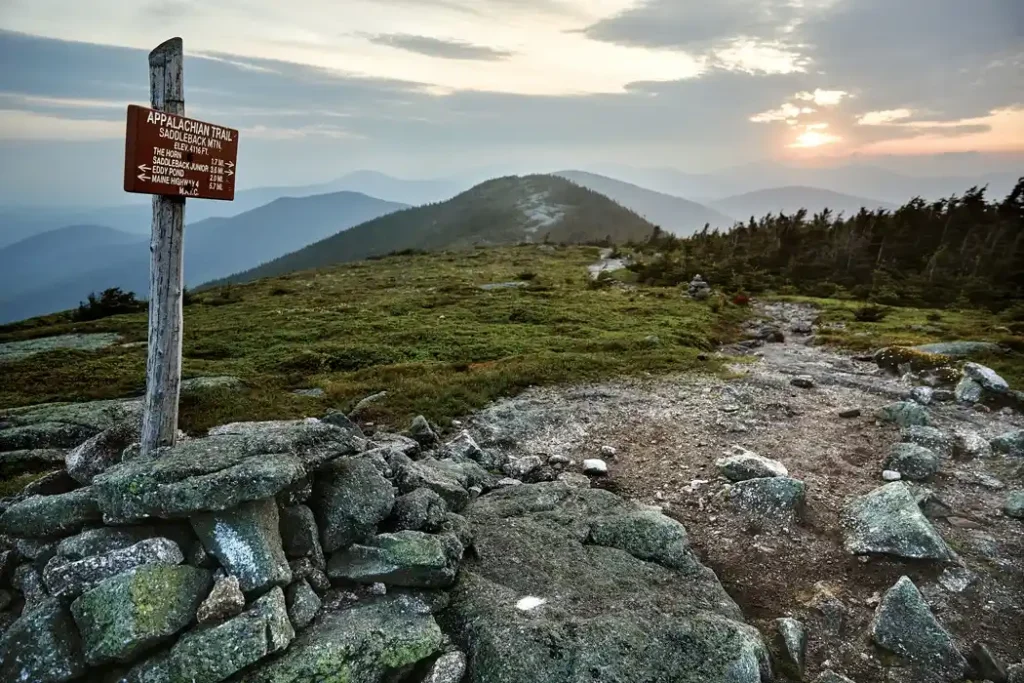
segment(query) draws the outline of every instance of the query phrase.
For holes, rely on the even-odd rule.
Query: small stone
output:
[[[982,386],[969,377],[965,376],[958,384],[954,391],[955,398],[959,402],[967,404],[974,404],[981,400],[983,391]]]
[[[790,380],[790,384],[795,387],[805,389],[810,389],[815,387],[815,382],[812,376],[803,375],[805,376],[798,376],[794,377]]]
[[[1010,666],[1007,671],[1007,683],[1024,683],[1024,663],[1019,663]]]
[[[570,465],[571,459],[567,456],[559,454],[549,456],[548,460],[548,464],[552,467],[564,467]]]
[[[729,455],[716,461],[716,466],[722,475],[731,481],[736,482],[752,479],[772,477],[788,477],[788,470],[781,462],[763,457],[753,452],[738,446],[733,446]]]
[[[787,517],[797,514],[804,505],[806,486],[804,482],[786,477],[773,477],[746,480],[734,484],[730,492],[730,499],[737,507],[751,513],[760,514],[769,517]]]
[[[105,554],[91,556],[75,561],[71,561],[59,555],[49,561],[43,573],[43,579],[52,596],[64,599],[73,599],[107,579],[139,566],[156,564],[169,565],[176,565],[184,562],[184,557],[178,545],[167,538],[151,538],[124,549],[115,550]]]
[[[586,459],[583,463],[583,473],[592,476],[602,476],[608,474],[608,467],[604,460],[597,459]]]
[[[958,429],[954,431],[953,442],[953,455],[955,457],[967,460],[976,459],[984,459],[992,457],[992,448],[988,441],[976,432],[968,429]]]
[[[939,583],[947,590],[954,593],[961,593],[969,587],[973,582],[977,580],[977,575],[964,567],[949,567],[939,577]]]
[[[902,427],[908,427],[914,425],[928,426],[930,422],[930,417],[927,410],[919,404],[912,402],[898,402],[882,407],[877,411],[876,416],[880,421],[893,423]]]
[[[465,675],[467,664],[466,655],[459,651],[454,651],[444,654],[438,658],[431,667],[423,683],[460,683]]]
[[[967,662],[957,649],[949,633],[938,623],[921,594],[910,579],[904,575],[884,596],[871,625],[872,638],[881,647],[916,665],[936,679],[950,682],[962,680]]]
[[[992,394],[999,395],[1005,394],[1009,392],[1009,386],[1007,382],[992,369],[977,363],[969,362],[964,364],[963,369],[965,375],[981,386],[983,390]]]
[[[1016,490],[1008,493],[1003,508],[1004,513],[1009,517],[1024,520],[1024,490]]]
[[[973,647],[969,657],[969,661],[975,674],[982,679],[996,683],[1006,683],[1008,679],[1007,667],[991,651],[984,643],[976,642]]]
[[[804,675],[807,644],[807,633],[803,623],[791,618],[780,618],[773,621],[773,646],[782,671],[796,680],[802,680]]]
[[[838,413],[839,418],[849,419],[856,418],[861,416],[862,412],[860,408],[850,408],[842,410]]]
[[[884,470],[882,473],[882,477],[884,481],[890,482],[897,481],[901,480],[902,476],[900,472],[892,470]]]
[[[504,469],[505,473],[514,478],[520,480],[524,479],[543,466],[542,460],[537,456],[526,456],[526,457],[515,459],[510,459]]]
[[[496,483],[496,488],[506,488],[514,486],[519,486],[524,484],[521,480],[512,478],[503,478]]]
[[[309,625],[320,611],[322,604],[320,599],[307,581],[303,579],[290,585],[286,592],[289,618],[296,629],[302,629]]]
[[[385,522],[385,526],[388,531],[418,531],[437,532],[445,522],[447,510],[447,506],[443,498],[430,489],[422,488],[396,498],[391,514]]]
[[[957,399],[954,391],[945,389],[933,389],[932,398],[934,402],[950,403]]]
[[[331,588],[330,581],[324,569],[314,566],[309,558],[301,558],[291,562],[290,566],[295,580],[306,580],[319,594],[323,594]]]
[[[885,464],[885,469],[899,472],[903,478],[919,481],[928,479],[939,471],[941,462],[933,452],[925,447],[910,443],[899,443],[892,446]]]
[[[591,488],[591,481],[587,476],[572,472],[563,472],[557,476],[557,481],[564,483],[571,488],[582,489]]]
[[[934,391],[931,387],[923,386],[919,386],[912,389],[910,393],[910,396],[913,401],[926,406],[931,404],[934,399]]]
[[[245,597],[241,590],[238,577],[229,575],[217,580],[209,594],[197,610],[197,619],[200,624],[223,621],[236,616],[241,613],[245,606]]]
[[[440,439],[424,416],[420,415],[413,419],[412,423],[409,430],[409,436],[424,448],[431,448],[437,445],[440,441]]]
[[[605,458],[612,460],[615,460],[617,456],[617,449],[614,447],[609,445],[605,445],[601,447],[601,455]]]
[[[1008,432],[992,440],[990,444],[994,452],[1013,457],[1024,457],[1024,429],[1020,429]]]

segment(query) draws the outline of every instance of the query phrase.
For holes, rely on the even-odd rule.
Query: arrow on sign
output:
[[[139,170],[144,172],[148,172],[151,168],[144,164],[138,166]]]
[[[228,161],[226,165],[230,168],[233,168],[235,164],[233,163],[235,162]]]
[[[149,181],[150,177],[145,175],[145,173],[141,173],[137,176],[140,180],[145,181]]]
[[[231,170],[229,169],[225,172],[227,176],[231,176],[235,173]]]

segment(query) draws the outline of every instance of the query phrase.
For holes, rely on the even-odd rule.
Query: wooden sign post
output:
[[[149,454],[158,448],[174,444],[177,433],[181,370],[183,315],[182,311],[184,219],[186,197],[233,200],[238,138],[238,131],[184,117],[183,60],[183,41],[173,37],[149,54],[151,109],[129,105],[127,120],[124,191],[153,194],[147,374],[141,444],[143,455]]]

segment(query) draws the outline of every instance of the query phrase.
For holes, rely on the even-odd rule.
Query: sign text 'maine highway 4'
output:
[[[238,131],[220,126],[130,104],[127,114],[124,189],[128,192],[232,201],[234,196],[238,141]]]

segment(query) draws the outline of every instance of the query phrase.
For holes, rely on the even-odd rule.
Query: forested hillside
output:
[[[987,199],[984,189],[972,188],[962,195],[933,202],[915,199],[894,210],[862,211],[854,216],[837,218],[828,212],[812,216],[805,212],[770,215],[728,231],[705,231],[683,240],[659,231],[647,242],[643,251],[661,256],[646,258],[633,267],[642,282],[678,285],[699,272],[721,289],[757,292],[769,289],[819,296],[850,295],[887,304],[941,306],[953,304],[983,306],[998,310],[1024,300],[1024,177],[1004,200]]]

